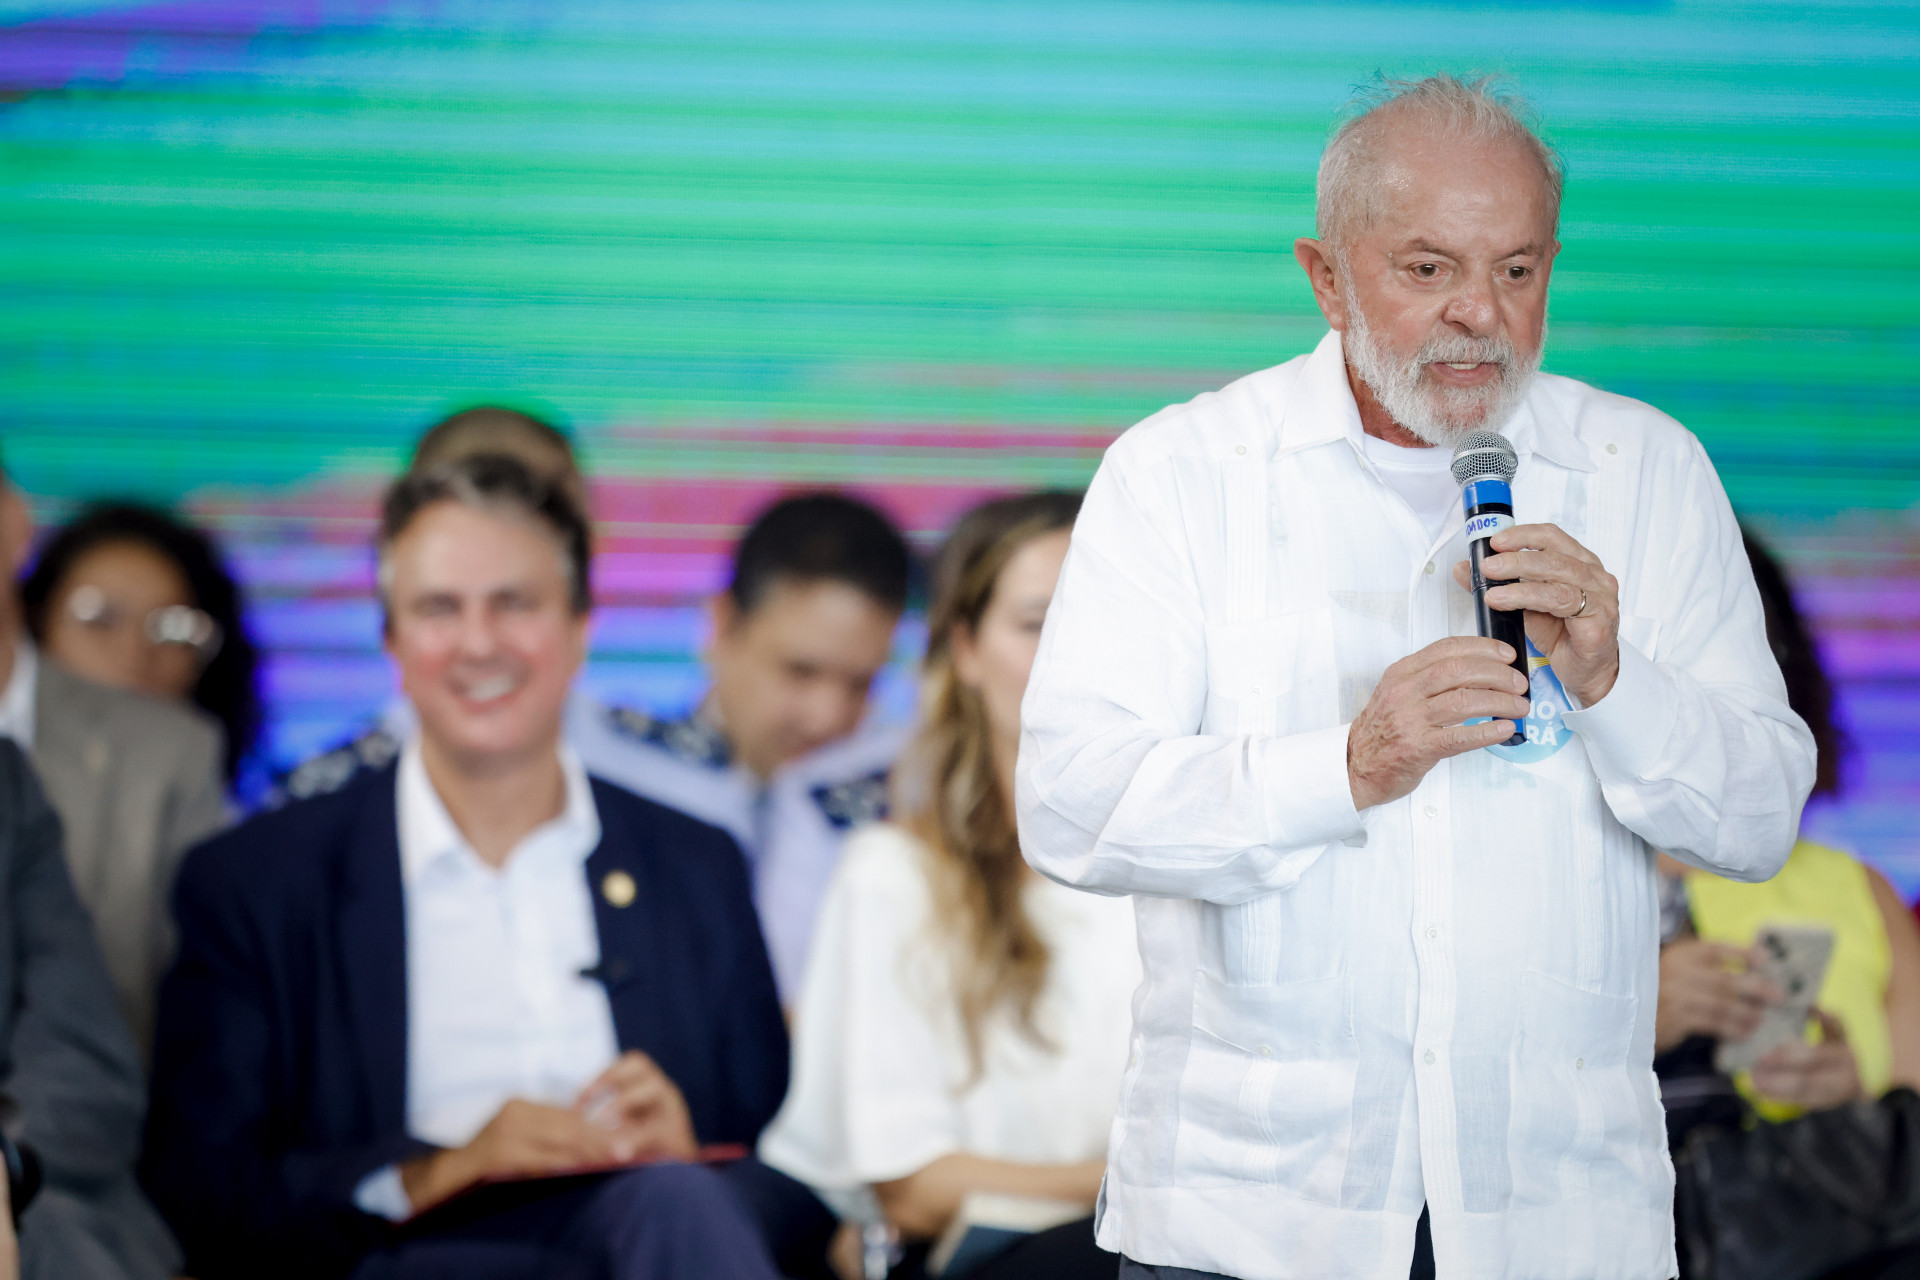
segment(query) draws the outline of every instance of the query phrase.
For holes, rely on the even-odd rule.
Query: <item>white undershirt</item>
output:
[[[1406,448],[1369,435],[1363,435],[1363,446],[1366,457],[1382,480],[1404,500],[1430,535],[1439,534],[1446,519],[1461,521],[1460,490],[1451,473],[1451,451],[1440,447]]]

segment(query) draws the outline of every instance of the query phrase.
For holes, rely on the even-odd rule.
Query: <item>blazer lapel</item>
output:
[[[84,900],[97,903],[108,874],[103,841],[112,773],[111,744],[102,724],[102,703],[87,686],[40,654],[35,693],[35,742],[31,755],[46,790],[61,816],[68,867]]]
[[[341,891],[335,939],[348,1014],[362,1079],[367,1082],[377,1127],[387,1133],[405,1126],[408,1022],[405,917],[399,853],[394,767],[389,766],[365,786],[361,809],[342,862]]]
[[[601,824],[601,841],[585,865],[594,907],[601,956],[594,973],[607,988],[620,1049],[646,1048],[659,1021],[652,1007],[661,977],[656,971],[663,922],[657,917],[662,905],[635,833],[627,827],[624,806],[608,802],[597,779],[592,783]]]

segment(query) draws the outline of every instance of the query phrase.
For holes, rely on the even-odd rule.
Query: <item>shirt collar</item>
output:
[[[401,754],[396,783],[397,820],[403,885],[413,886],[429,868],[446,860],[470,860],[477,864],[478,857],[449,814],[426,772],[417,733],[408,741]],[[601,828],[590,785],[578,754],[564,742],[558,750],[567,795],[562,814],[529,832],[513,850],[505,866],[536,842],[559,836],[582,864],[599,844]]]
[[[0,737],[13,739],[24,750],[32,750],[35,734],[35,698],[37,686],[37,651],[29,638],[23,633],[15,640],[12,669],[4,691],[0,691]]]
[[[1278,430],[1280,453],[1344,438],[1362,452],[1364,432],[1348,378],[1340,333],[1330,329],[1307,358]],[[1555,405],[1538,374],[1503,432],[1521,456],[1532,452],[1558,465],[1583,472],[1596,470],[1589,453]]]

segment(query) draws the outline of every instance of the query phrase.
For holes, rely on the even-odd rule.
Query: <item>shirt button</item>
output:
[[[1437,806],[1429,804],[1424,809],[1425,816],[1430,819],[1437,818],[1439,812]]]
[[[1613,443],[1609,443],[1606,447],[1608,454],[1617,454],[1618,452],[1617,444]]]
[[[1244,444],[1235,445],[1235,451],[1236,455],[1246,455],[1247,449]]]
[[[1424,573],[1428,575],[1434,574],[1436,570],[1434,562],[1430,561],[1424,565]]]
[[[1426,929],[1426,935],[1429,940],[1437,939],[1439,931],[1437,926],[1431,925]]]
[[[1263,696],[1263,692],[1262,687],[1258,685],[1253,685],[1250,690],[1254,696]]]
[[[1423,1055],[1423,1061],[1428,1065],[1433,1065],[1437,1060],[1437,1054],[1431,1049],[1427,1049]]]
[[[1584,1068],[1584,1058],[1576,1058],[1574,1066],[1575,1065],[1576,1070],[1580,1070]]]
[[[1266,1044],[1260,1044],[1257,1049],[1258,1055],[1264,1058],[1270,1058],[1272,1055],[1272,1050],[1270,1046]]]

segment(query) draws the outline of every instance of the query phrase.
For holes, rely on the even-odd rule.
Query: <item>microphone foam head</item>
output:
[[[1511,483],[1517,469],[1517,455],[1508,440],[1497,433],[1489,431],[1476,431],[1467,435],[1456,445],[1451,462],[1451,471],[1457,483],[1463,486],[1479,480],[1494,479]]]

